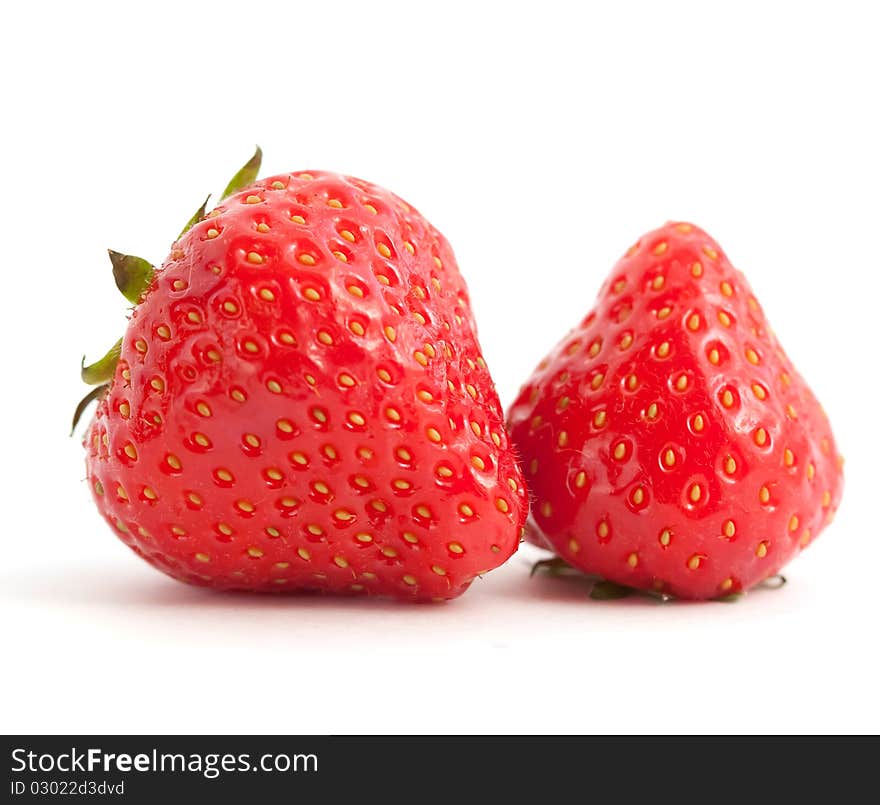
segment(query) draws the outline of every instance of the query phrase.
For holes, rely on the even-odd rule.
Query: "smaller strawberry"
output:
[[[672,223],[646,235],[618,262],[601,291],[595,309],[555,347],[523,387],[508,416],[512,438],[522,458],[533,499],[533,533],[569,565],[618,584],[682,598],[710,599],[743,591],[772,576],[825,528],[840,503],[843,465],[824,412],[779,345],[746,280],[705,232],[688,223]]]

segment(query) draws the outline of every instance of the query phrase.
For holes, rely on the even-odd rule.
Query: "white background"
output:
[[[868,3],[523,3],[243,2],[232,3],[26,3],[6,7],[2,61],[2,283],[3,405],[0,718],[2,731],[249,732],[746,732],[878,731],[878,574],[880,570],[877,343],[880,153],[878,25]],[[385,184],[421,209],[451,240],[471,289],[485,354],[506,405],[542,354],[588,309],[611,263],[643,232],[671,218],[692,220],[712,233],[750,279],[782,342],[829,412],[848,465],[843,505],[835,524],[789,569],[787,588],[755,593],[736,604],[590,603],[580,586],[527,577],[533,554],[520,553],[457,601],[441,606],[219,595],[178,585],[137,561],[100,520],[86,493],[80,441],[66,438],[70,412],[81,394],[79,359],[98,356],[122,331],[126,304],[112,284],[106,246],[162,260],[172,238],[208,190],[217,192],[258,141],[266,152],[264,173],[324,167]]]

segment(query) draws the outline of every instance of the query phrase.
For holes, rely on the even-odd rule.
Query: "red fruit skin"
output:
[[[671,223],[644,236],[617,264],[601,290],[594,310],[556,346],[525,384],[509,413],[510,436],[521,456],[532,498],[533,527],[543,542],[571,565],[617,583],[691,599],[709,599],[745,590],[776,573],[827,525],[838,506],[842,489],[842,463],[824,412],[779,345],[746,281],[707,233],[688,223]]]
[[[100,403],[85,440],[88,477],[98,507],[121,539],[148,562],[178,580],[223,589],[368,593],[423,600],[452,598],[463,592],[475,577],[503,563],[517,547],[528,506],[521,474],[507,439],[498,398],[480,351],[466,289],[448,243],[418,212],[391,193],[361,180],[320,172],[271,176],[234,195],[177,241],[142,302],[133,310],[112,387]]]

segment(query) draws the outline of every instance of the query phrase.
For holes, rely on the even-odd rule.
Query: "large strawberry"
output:
[[[362,180],[318,171],[290,173],[255,182],[260,150],[231,183],[220,205],[206,215],[202,207],[158,271],[144,260],[111,252],[117,284],[135,306],[124,338],[100,361],[82,370],[87,381],[102,384],[85,400],[100,399],[86,438],[88,480],[100,511],[125,543],[151,564],[179,580],[220,588],[360,592],[416,599],[446,599],[462,593],[477,576],[503,563],[517,547],[527,507],[521,475],[507,440],[498,399],[480,351],[466,288],[448,242],[416,210],[389,192]]]
[[[602,289],[595,309],[557,345],[527,382],[510,411],[511,438],[521,454],[533,500],[533,526],[539,537],[570,565],[615,583],[685,598],[706,599],[741,592],[772,575],[820,533],[838,507],[842,485],[841,461],[824,412],[781,348],[747,282],[708,234],[689,224],[675,222],[646,235],[618,262]]]

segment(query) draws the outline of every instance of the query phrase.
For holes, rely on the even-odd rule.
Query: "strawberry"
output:
[[[501,564],[516,550],[527,507],[522,477],[505,433],[499,401],[481,353],[466,288],[447,240],[412,207],[385,189],[361,180],[319,171],[287,173],[256,182],[260,151],[232,182],[219,206],[205,216],[203,205],[158,271],[142,259],[111,252],[117,285],[135,305],[124,337],[103,359],[83,369],[84,379],[101,385],[81,404],[100,399],[86,437],[88,480],[99,510],[124,542],[150,564],[181,581],[223,589],[380,594],[408,599],[447,599],[461,594],[476,577]]]
[[[842,465],[826,415],[777,342],[746,280],[705,232],[690,224],[674,222],[643,236],[621,259],[602,288],[595,309],[555,347],[524,386],[509,413],[511,438],[521,455],[533,500],[533,524],[537,536],[569,565],[620,585],[688,599],[708,599],[742,592],[773,575],[825,528],[839,504],[842,486]]]

